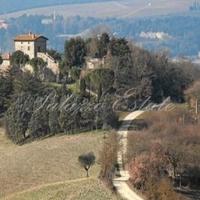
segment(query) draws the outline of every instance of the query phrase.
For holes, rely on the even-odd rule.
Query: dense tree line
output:
[[[0,73],[0,116],[7,110],[10,104],[11,94],[12,96],[13,90],[13,84],[11,76],[9,74],[1,75]]]
[[[111,127],[117,124],[117,120],[114,112],[107,112],[112,106],[112,100],[109,96],[105,96],[104,100],[103,100],[97,104],[95,101],[90,101],[86,98],[73,94],[66,89],[65,85],[57,90],[47,87],[38,79],[30,74],[23,73],[17,76],[19,77],[15,81],[14,91],[12,102],[5,115],[6,128],[6,132],[8,136],[13,142],[18,143],[24,142],[28,139],[33,139],[59,133],[63,133],[70,134],[94,129],[103,127]]]
[[[85,60],[86,52],[86,48],[84,40],[78,37],[79,38],[73,38],[65,43],[65,58],[67,66],[72,67],[74,66],[78,67],[82,67]]]
[[[118,93],[119,90],[122,95],[128,90],[132,88],[136,88],[136,94],[131,98],[143,100],[150,96],[154,102],[160,102],[167,97],[171,97],[172,101],[180,102],[184,102],[184,91],[196,77],[195,74],[200,72],[190,63],[172,63],[169,59],[168,55],[164,52],[158,53],[151,53],[148,51],[138,47],[132,43],[123,38],[116,38],[105,33],[100,36],[100,38],[94,37],[84,41],[79,39],[75,40],[73,39],[66,43],[72,46],[66,46],[66,51],[71,53],[65,55],[65,60],[75,60],[78,62],[77,56],[83,58],[83,55],[78,52],[85,52],[84,54],[89,56],[93,55],[93,57],[106,60],[104,66],[99,66],[99,68],[87,73],[82,77],[87,88],[93,91],[98,95],[98,100],[102,94],[112,88]],[[67,69],[67,66],[71,66],[75,65],[79,68],[85,66],[84,60],[81,61],[82,65],[73,63],[67,65],[62,68]],[[77,46],[78,42],[79,50],[73,53],[71,49],[75,50]],[[104,52],[101,56],[98,52]],[[85,45],[81,45],[84,43],[85,41]],[[89,48],[85,48],[86,45]]]
[[[71,79],[80,83],[80,94],[74,94],[68,91],[64,80],[63,87],[53,88],[43,83],[46,80],[42,74],[48,74],[44,70],[45,62],[38,58],[30,60],[20,51],[15,52],[12,56],[12,63],[13,67],[10,73],[10,79],[2,76],[1,80],[4,84],[0,85],[0,90],[2,90],[1,105],[2,113],[7,110],[6,114],[7,134],[13,141],[17,143],[30,138],[42,137],[60,132],[71,133],[78,132],[81,130],[90,130],[94,128],[99,128],[113,126],[117,121],[115,113],[113,109],[113,103],[121,96],[128,98],[122,103],[126,104],[126,110],[130,109],[134,102],[141,102],[150,97],[153,102],[160,102],[167,97],[171,97],[174,102],[184,102],[184,92],[194,79],[198,78],[198,70],[188,63],[173,63],[169,61],[168,56],[164,53],[152,53],[137,46],[123,38],[119,38],[111,36],[104,32],[100,37],[95,37],[85,40],[76,37],[65,43],[65,53],[62,58],[54,51],[51,50],[52,56],[59,57],[62,63],[61,68],[61,75]],[[93,49],[97,49],[93,57],[106,60],[104,65],[88,71],[84,74],[85,66],[85,56],[91,56]],[[21,70],[24,63],[30,63],[34,69],[32,74],[25,73]],[[134,93],[128,94],[128,90],[134,90]],[[7,99],[9,100],[7,105]]]
[[[199,32],[200,19],[198,15],[191,15],[186,13],[186,15],[178,15],[153,17],[133,19],[129,18],[125,19],[115,18],[109,18],[103,19],[88,17],[84,17],[76,16],[65,19],[61,16],[57,16],[54,26],[51,24],[43,24],[42,21],[44,19],[48,19],[52,20],[52,16],[47,17],[45,16],[29,16],[25,15],[15,19],[13,18],[8,20],[9,25],[8,30],[0,29],[0,39],[1,47],[3,51],[9,51],[12,46],[12,38],[14,38],[16,34],[20,34],[22,32],[27,32],[30,30],[37,33],[42,33],[49,38],[50,47],[59,51],[63,51],[63,45],[65,38],[55,36],[62,34],[75,34],[80,33],[88,29],[92,29],[100,24],[107,26],[109,26],[113,33],[117,33],[118,37],[126,37],[131,38],[140,43],[146,48],[150,50],[165,49],[167,48],[172,54],[173,56],[192,55],[197,55],[200,49]],[[145,39],[140,37],[140,32],[164,32],[170,35],[172,39],[164,40],[159,40]],[[91,36],[91,34],[87,34],[86,37]]]
[[[161,191],[162,184],[165,184],[165,192],[167,199],[185,199],[182,197],[178,197],[175,193],[173,187],[178,188],[185,186],[192,188],[198,187],[200,182],[200,173],[199,167],[200,157],[198,153],[200,145],[199,144],[200,138],[199,131],[199,124],[193,116],[187,110],[179,109],[174,110],[174,111],[151,113],[147,115],[144,119],[147,128],[132,133],[129,137],[129,159],[128,163],[131,176],[131,181],[134,186],[147,193],[148,199],[158,199],[160,200],[165,199]]]

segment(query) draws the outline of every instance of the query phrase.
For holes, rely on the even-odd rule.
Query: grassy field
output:
[[[0,200],[8,199],[17,200],[29,199],[34,200],[50,200],[75,199],[73,200],[82,199],[87,200],[100,199],[117,199],[98,179],[100,168],[98,161],[98,154],[102,146],[103,140],[103,133],[99,132],[85,133],[79,135],[67,136],[58,136],[35,142],[21,146],[17,146],[11,143],[4,135],[2,129],[0,129]],[[90,179],[85,179],[85,172],[79,165],[77,159],[80,154],[85,153],[91,151],[93,151],[97,157],[97,163],[90,169]]]
[[[82,179],[53,185],[45,186],[41,188],[37,189],[38,188],[31,190],[33,191],[27,191],[22,193],[16,194],[5,199],[8,200],[36,200],[34,199],[43,200],[95,200],[117,200],[117,196],[116,198],[103,184],[103,183],[98,180],[94,178],[88,178],[90,179],[84,178],[86,179]]]

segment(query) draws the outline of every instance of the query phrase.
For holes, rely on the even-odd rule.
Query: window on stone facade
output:
[[[28,46],[28,51],[30,51],[30,46]]]

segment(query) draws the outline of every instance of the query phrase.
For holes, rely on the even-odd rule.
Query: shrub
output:
[[[89,170],[91,167],[91,166],[95,164],[95,158],[96,160],[94,153],[92,152],[89,153],[80,155],[78,159],[80,164],[86,171],[86,176],[89,177]]]
[[[200,139],[199,128],[200,125],[192,120],[192,116],[186,111],[182,110],[177,110],[169,112],[157,112],[149,115],[143,120],[147,120],[148,128],[141,131],[136,131],[129,135],[128,165],[131,177],[130,179],[133,185],[138,188],[148,192],[153,191],[155,196],[151,196],[147,199],[173,199],[174,191],[172,186],[181,186],[182,184],[190,186],[198,186],[199,182],[199,169],[200,157],[197,152],[200,150],[199,143]],[[169,184],[164,181],[158,184],[163,183],[163,188],[166,187],[171,196],[164,196],[164,188],[162,193],[159,193],[158,185],[156,185],[159,180],[164,178],[165,179],[171,178],[172,182],[170,184],[171,189],[169,189]],[[148,184],[152,185],[150,189]],[[154,186],[151,182],[155,183]],[[160,197],[156,197],[157,194]]]
[[[105,181],[108,185],[112,186],[112,182],[113,178],[117,165],[117,157],[118,145],[118,141],[117,136],[115,132],[113,132],[108,135],[108,138],[105,139],[102,151],[100,153],[100,159],[99,159],[101,167],[100,178]]]

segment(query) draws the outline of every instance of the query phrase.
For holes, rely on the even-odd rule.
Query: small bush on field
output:
[[[80,155],[78,158],[78,160],[81,166],[85,169],[86,173],[86,176],[89,177],[89,170],[92,166],[93,165],[95,164],[95,160],[96,158],[93,152],[91,152],[89,153]]]

